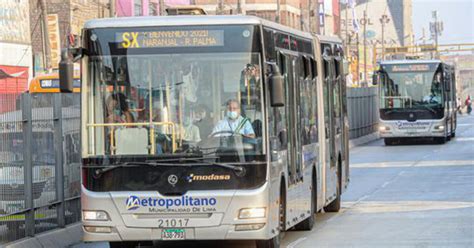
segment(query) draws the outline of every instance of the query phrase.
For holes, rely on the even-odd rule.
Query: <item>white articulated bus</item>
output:
[[[374,75],[374,83],[379,84],[380,106],[380,121],[379,132],[386,145],[391,145],[403,139],[417,138],[431,138],[442,144],[455,135],[457,123],[456,112],[456,92],[454,67],[437,60],[398,60],[396,61],[381,61],[379,70]]]
[[[335,38],[314,36],[255,17],[245,16],[166,16],[91,20],[85,24],[82,47],[64,52],[61,64],[61,88],[63,92],[72,91],[72,57],[82,58],[82,209],[85,241],[109,241],[113,247],[133,246],[140,242],[156,240],[256,240],[257,247],[279,247],[281,233],[293,227],[299,230],[310,230],[314,222],[314,214],[320,210],[338,212],[342,194],[349,182],[348,157],[348,126],[346,105],[343,52],[341,41]]]

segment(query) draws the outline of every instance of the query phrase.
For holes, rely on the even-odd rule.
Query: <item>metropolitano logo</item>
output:
[[[126,206],[127,210],[134,210],[139,208],[140,204],[140,198],[136,196],[129,196],[129,197],[126,201]]]
[[[182,207],[215,206],[217,203],[217,199],[213,197],[200,197],[184,196],[173,198],[164,198],[142,197],[142,198],[132,195],[126,199],[126,210],[135,210],[141,207],[152,207],[152,208],[156,207],[169,209],[170,208]]]

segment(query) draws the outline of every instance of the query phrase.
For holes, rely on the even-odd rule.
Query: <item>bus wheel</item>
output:
[[[279,248],[280,246],[280,242],[283,237],[284,231],[285,231],[286,215],[286,193],[285,195],[286,190],[285,189],[286,187],[283,180],[282,181],[280,189],[279,210],[279,234],[272,238],[273,239],[265,240],[256,240],[256,247],[259,248]]]
[[[441,144],[445,144],[447,140],[446,136],[444,137],[439,137],[435,138],[436,143]]]
[[[395,139],[393,138],[384,138],[384,144],[387,146],[391,146],[395,144]]]
[[[315,222],[316,202],[316,178],[314,172],[312,177],[311,196],[311,203],[310,212],[310,216],[295,226],[295,230],[300,231],[308,231],[312,230],[313,227]]]
[[[337,167],[336,176],[337,174],[336,193],[336,197],[328,206],[324,207],[324,211],[327,212],[339,212],[339,211],[341,207],[341,161],[339,161],[339,163]]]
[[[138,242],[130,241],[127,241],[123,242],[109,242],[109,247],[112,248],[134,248],[138,246]]]

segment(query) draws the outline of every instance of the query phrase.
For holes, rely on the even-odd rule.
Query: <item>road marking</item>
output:
[[[468,123],[463,123],[461,124],[457,124],[457,126],[469,126],[474,125],[474,124]]]
[[[382,168],[403,167],[411,167],[413,166],[418,167],[441,166],[455,166],[474,165],[474,160],[453,160],[451,161],[411,161],[389,162],[367,163],[360,163],[350,164],[351,169],[352,168]]]
[[[292,242],[289,244],[288,244],[287,248],[292,248],[296,247],[297,244],[307,239],[306,237],[303,237],[296,240],[297,241]]]
[[[466,208],[474,208],[474,202],[436,201],[366,201],[358,203],[354,208],[350,209],[352,213],[356,212],[361,213],[381,213],[406,212],[423,211],[444,210]]]
[[[458,138],[455,138],[454,142],[455,141],[474,141],[474,137],[462,137]]]
[[[384,188],[391,182],[386,182],[380,187]]]

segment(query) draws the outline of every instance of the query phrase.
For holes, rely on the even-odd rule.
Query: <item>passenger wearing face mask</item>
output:
[[[250,120],[241,116],[241,111],[239,101],[232,99],[226,102],[227,109],[225,118],[217,123],[212,132],[211,136],[224,136],[234,134],[239,134],[245,137],[251,138],[255,138],[255,133],[252,127]]]
[[[189,143],[193,144],[197,143],[201,141],[199,128],[193,123],[193,116],[187,115],[184,118],[183,125],[184,123],[183,130],[184,133],[183,140],[188,142]]]
[[[130,123],[134,122],[133,116],[130,112],[126,99],[124,94],[115,92],[108,96],[106,100],[106,123]]]

